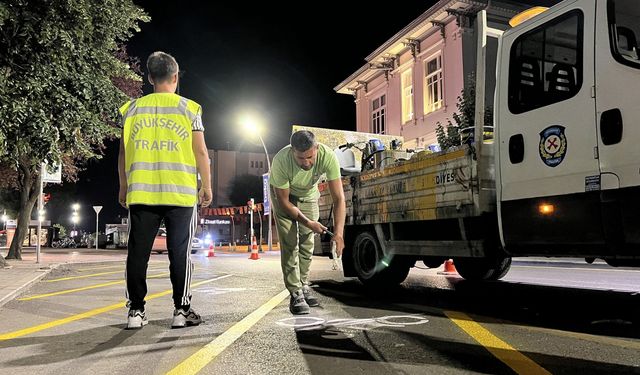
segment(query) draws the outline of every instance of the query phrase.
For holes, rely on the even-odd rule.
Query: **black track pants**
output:
[[[153,244],[161,223],[164,219],[167,232],[167,247],[170,263],[170,277],[173,288],[173,299],[175,308],[186,308],[190,307],[191,293],[190,286],[193,267],[190,258],[191,247],[197,224],[197,213],[196,206],[191,207],[159,206],[133,205],[129,208],[129,222],[128,253],[126,265],[126,279],[128,306],[132,309],[144,309],[145,299],[147,292],[146,278],[149,259]]]

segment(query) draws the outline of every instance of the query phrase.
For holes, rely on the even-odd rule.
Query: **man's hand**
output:
[[[207,207],[211,204],[212,200],[212,189],[210,188],[201,188],[199,191],[198,197],[199,203],[202,207]]]
[[[342,235],[337,234],[336,233],[332,239],[336,244],[336,252],[338,257],[341,257],[345,246],[344,241],[344,237],[343,239]]]
[[[322,234],[327,228],[320,223],[316,221],[309,221],[306,226],[310,229],[315,233]]]
[[[119,197],[118,197],[120,205],[124,208],[127,209],[126,199],[127,191],[127,187],[126,185],[124,186],[120,186],[119,193]]]

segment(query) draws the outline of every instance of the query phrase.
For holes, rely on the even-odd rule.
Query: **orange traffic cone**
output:
[[[255,235],[252,237],[251,250],[251,254],[249,258],[251,260],[256,260],[260,259],[259,257],[257,244]]]
[[[210,244],[209,249],[207,255],[207,257],[215,257],[215,248],[213,244]]]
[[[452,259],[449,259],[444,262],[444,271],[437,272],[439,273],[437,274],[444,275],[453,275],[458,274],[458,273],[455,267]]]

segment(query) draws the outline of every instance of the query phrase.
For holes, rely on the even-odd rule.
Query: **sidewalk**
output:
[[[34,248],[24,248],[22,255],[23,260],[7,260],[11,268],[0,268],[0,307],[11,300],[17,295],[27,289],[54,269],[62,264],[77,263],[116,262],[124,262],[126,258],[126,250],[106,250],[80,249],[53,249],[47,248],[41,251],[40,263],[36,264],[36,256]],[[0,251],[4,257],[8,250],[4,247]]]

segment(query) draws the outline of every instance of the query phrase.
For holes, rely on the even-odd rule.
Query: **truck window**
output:
[[[610,43],[612,54],[617,61],[623,64],[637,68],[640,68],[640,58],[638,48],[638,40],[637,36],[640,36],[640,5],[637,0],[609,0],[608,5],[608,19],[610,35]]]
[[[568,99],[578,93],[582,84],[582,71],[583,15],[581,11],[573,10],[518,37],[511,48],[509,66],[509,93],[508,102],[510,111],[515,114],[522,113]]]

